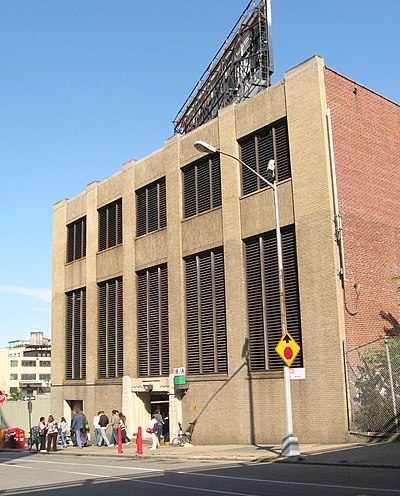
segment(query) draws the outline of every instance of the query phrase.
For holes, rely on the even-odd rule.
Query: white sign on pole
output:
[[[290,375],[290,380],[301,380],[305,379],[305,368],[291,368],[289,369]]]
[[[185,367],[177,367],[179,368],[174,368],[174,376],[185,376],[186,374]]]

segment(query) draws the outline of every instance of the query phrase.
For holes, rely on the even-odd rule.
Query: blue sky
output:
[[[163,146],[165,140],[173,134],[172,120],[246,6],[249,0],[0,0],[0,180],[2,196],[2,214],[0,218],[0,346],[5,346],[10,339],[27,338],[31,330],[40,329],[50,337],[51,250],[52,208],[57,201],[77,195],[93,180],[102,180],[118,171],[123,163],[133,158],[140,158]],[[275,67],[273,82],[281,80],[285,71],[317,53],[324,57],[326,65],[395,101],[400,102],[399,31],[400,0],[272,0],[272,31]]]

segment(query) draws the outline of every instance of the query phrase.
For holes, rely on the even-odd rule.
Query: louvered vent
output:
[[[86,216],[85,216],[67,225],[67,261],[68,263],[82,258],[86,256]]]
[[[165,177],[164,177],[142,188],[136,192],[137,220],[137,236],[141,236],[148,233],[153,232],[162,228],[166,227],[167,223],[166,212],[166,186]]]
[[[117,245],[122,244],[122,198],[103,207],[98,210],[99,220],[99,252]]]
[[[227,373],[227,352],[225,298],[224,271],[224,261],[222,249],[203,253],[185,259],[186,275],[186,317],[188,374],[204,374]]]
[[[283,362],[274,350],[282,335],[281,323],[279,279],[276,238],[276,232],[272,231],[261,236],[245,241],[246,255],[248,314],[251,371],[278,370],[283,367]],[[281,229],[284,271],[287,329],[301,347],[301,330],[296,247],[294,226],[289,226]],[[302,357],[300,352],[293,365],[299,367],[302,363]]]
[[[86,375],[86,288],[81,289],[66,293],[66,379],[73,380],[85,379]]]
[[[99,378],[121,377],[123,374],[123,284],[122,277],[99,283],[99,325],[98,348]]]
[[[183,177],[184,199],[184,218],[188,218],[195,215],[208,211],[221,205],[221,191],[220,164],[219,155],[216,154],[209,157],[206,157],[182,169]]]
[[[163,265],[144,270],[137,273],[138,287],[138,347],[139,369],[139,376],[165,376],[169,374],[169,338],[168,315],[168,284],[167,265]]]
[[[241,160],[262,176],[268,179],[268,174],[267,169],[269,160],[274,159],[276,166],[276,172],[278,181],[282,181],[291,177],[290,159],[289,150],[289,140],[286,119],[283,119],[240,140],[239,140]],[[244,196],[267,186],[268,185],[246,167],[242,165],[242,192]]]

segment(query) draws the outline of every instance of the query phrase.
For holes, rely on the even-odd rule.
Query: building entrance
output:
[[[150,394],[151,414],[152,416],[158,409],[164,421],[162,432],[163,438],[164,436],[164,441],[168,442],[170,437],[169,428],[169,395],[166,393],[153,392]]]

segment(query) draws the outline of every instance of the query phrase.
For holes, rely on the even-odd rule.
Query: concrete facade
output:
[[[183,219],[181,168],[203,156],[193,146],[196,140],[203,140],[232,155],[239,157],[238,140],[282,118],[287,117],[290,149],[291,178],[278,184],[281,227],[295,225],[305,379],[292,381],[292,397],[294,432],[301,443],[341,443],[348,439],[346,387],[343,358],[343,345],[347,332],[356,343],[358,329],[344,307],[341,281],[339,277],[340,255],[335,236],[335,185],[332,179],[332,160],[329,133],[328,104],[335,102],[331,117],[334,141],[340,133],[344,109],[339,98],[335,97],[335,78],[343,78],[326,69],[321,57],[313,57],[286,73],[284,80],[239,105],[232,105],[220,111],[217,118],[186,135],[176,135],[167,141],[163,148],[140,160],[127,162],[119,172],[104,181],[91,183],[86,190],[74,198],[57,203],[54,207],[53,236],[52,365],[52,411],[55,416],[71,417],[71,408],[79,400],[89,419],[101,408],[110,413],[115,407],[126,414],[130,434],[139,425],[145,427],[149,420],[152,396],[145,388],[150,384],[154,393],[165,393],[169,399],[169,418],[172,437],[179,420],[186,424],[196,421],[195,438],[204,443],[279,443],[285,434],[283,371],[249,372],[243,352],[248,334],[246,280],[243,239],[275,229],[273,195],[269,188],[241,197],[241,174],[237,162],[226,156],[220,155],[222,206],[188,219]],[[228,374],[187,376],[189,388],[185,395],[174,393],[172,369],[186,365],[185,290],[183,257],[218,247],[223,247],[224,255]],[[163,263],[168,265],[169,358],[171,374],[167,377],[138,377],[136,271]],[[123,275],[124,376],[113,379],[99,379],[97,374],[98,298],[98,282]],[[65,292],[86,287],[86,339],[87,361],[86,380],[66,380]],[[166,180],[167,228],[136,238],[136,210],[135,191],[165,175]],[[123,204],[123,244],[98,253],[98,208],[122,197]],[[87,218],[86,257],[66,264],[66,226],[83,216]],[[348,173],[342,165],[345,148],[351,154],[352,142],[348,139],[339,144],[338,178],[345,183]],[[338,186],[340,203],[346,204],[346,198],[353,190]],[[370,315],[359,312],[357,325],[367,325]],[[371,333],[383,333],[384,322],[379,326],[376,319],[376,327]],[[398,221],[393,221],[393,237],[399,234]],[[391,107],[399,119],[398,105],[391,103]],[[394,311],[394,295],[386,308]],[[389,253],[387,264],[391,263],[393,255]]]

